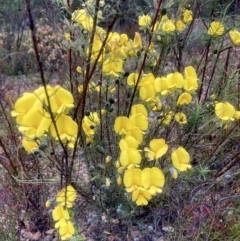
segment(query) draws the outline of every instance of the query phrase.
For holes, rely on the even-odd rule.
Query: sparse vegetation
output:
[[[240,134],[239,124],[240,114],[239,64],[238,55],[240,43],[240,33],[237,1],[168,1],[164,0],[132,2],[122,0],[114,1],[93,0],[83,1],[58,0],[47,4],[27,0],[22,3],[17,18],[21,18],[21,11],[25,10],[24,28],[13,28],[14,21],[0,16],[0,22],[4,23],[0,33],[0,61],[1,77],[0,102],[1,120],[0,155],[1,173],[0,206],[1,240],[133,240],[205,240],[240,240],[239,163],[240,148],[238,139]],[[4,6],[3,11],[17,11],[17,2],[13,1],[9,6]],[[47,17],[39,8],[47,10]]]

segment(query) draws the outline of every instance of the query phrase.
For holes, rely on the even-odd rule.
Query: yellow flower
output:
[[[190,23],[193,19],[192,15],[193,15],[192,11],[186,9],[183,13],[183,19],[185,23]]]
[[[169,20],[164,21],[162,25],[162,29],[164,32],[169,33],[173,32],[175,30],[175,26],[172,20],[169,19]]]
[[[180,124],[186,124],[187,122],[187,118],[185,114],[181,112],[179,112],[175,114],[175,120]]]
[[[61,85],[57,85],[53,88],[49,86],[48,86],[47,90],[50,102],[52,112],[60,114],[61,113],[65,113],[65,111],[74,107],[74,100],[72,94],[68,91],[60,86]],[[46,105],[48,106],[47,98],[46,95],[44,100]]]
[[[129,118],[131,122],[133,127],[136,127],[143,131],[147,130],[148,128],[148,119],[144,114],[140,113],[136,114],[129,115],[131,116]]]
[[[123,181],[127,192],[131,192],[142,186],[142,182],[141,178],[142,170],[138,169],[127,169],[124,174],[124,176]]]
[[[137,73],[132,73],[128,76],[127,80],[127,84],[130,86],[134,85],[135,86],[136,85],[139,74]]]
[[[39,145],[40,144],[36,141],[33,141],[33,140],[26,138],[28,137],[23,137],[22,141],[22,145],[27,152],[30,153],[31,153],[38,149]]]
[[[127,136],[123,139],[120,140],[119,144],[121,151],[126,150],[130,148],[132,148],[137,149],[139,145],[139,142],[132,136],[129,135]]]
[[[75,232],[74,226],[73,225],[71,221],[67,221],[65,226],[59,228],[59,233],[61,237],[61,240],[66,240],[73,236],[73,235]]]
[[[145,151],[148,153],[146,154],[149,159],[149,160],[153,161],[151,160],[157,159],[161,157],[166,153],[168,149],[168,145],[166,144],[164,139],[152,139],[150,143],[150,149],[145,147],[144,150]]]
[[[168,79],[165,77],[157,77],[154,81],[154,90],[155,88],[156,92],[160,92],[161,94],[161,95],[165,96],[170,93],[170,92],[168,88],[169,84],[168,83]]]
[[[155,98],[156,92],[156,91],[154,87],[154,82],[155,78],[153,74],[151,73],[148,74],[142,77],[139,83],[140,89],[140,98],[143,100],[148,101]]]
[[[151,167],[153,168],[146,168],[142,170],[141,181],[142,179],[142,186],[147,190],[148,190],[151,195],[155,195],[157,193],[162,193],[162,188],[164,184],[165,180],[164,176],[162,172],[159,168],[155,167]]]
[[[151,104],[151,107],[152,111],[160,111],[162,108],[162,104],[161,100],[157,97],[156,97]]]
[[[215,113],[217,117],[224,121],[233,121],[234,119],[235,111],[236,113],[235,109],[230,103],[226,102],[220,102],[215,105]]]
[[[82,73],[82,68],[79,66],[77,66],[76,70],[78,73]]]
[[[142,49],[142,44],[141,35],[137,32],[135,32],[135,36],[133,42],[131,39],[128,41],[126,46],[125,49],[126,52],[129,57],[133,57],[136,56],[138,51]]]
[[[198,80],[197,75],[195,69],[191,66],[187,66],[187,68],[186,66],[184,70],[185,76],[185,78],[183,82],[183,87],[187,92],[191,93],[197,90],[198,88]]]
[[[61,205],[65,206],[65,205],[69,208],[73,207],[72,206],[72,201],[73,203],[76,199],[76,192],[74,188],[70,185],[66,186],[68,187],[62,189],[58,194],[56,198],[56,201]]]
[[[35,137],[39,137],[43,136],[46,131],[48,131],[48,129],[51,123],[51,119],[49,114],[44,111],[41,107],[32,107],[28,112],[23,118],[21,122],[22,126],[19,126],[19,131],[24,132],[25,132],[26,137],[30,139],[34,139]]]
[[[149,191],[146,190],[142,188],[137,188],[134,192],[133,190],[132,197],[132,201],[136,201],[136,203],[138,206],[147,205],[149,200],[152,198],[152,197]]]
[[[102,72],[107,74],[110,75],[117,77],[119,76],[119,73],[121,73],[123,69],[123,63],[122,59],[118,58],[111,58],[111,57],[107,59],[103,62]]]
[[[143,104],[135,104],[137,105],[133,105],[131,109],[131,113],[132,115],[137,114],[141,114],[145,116],[146,117],[148,117],[148,113],[147,110]]]
[[[188,104],[192,101],[192,97],[189,93],[185,92],[183,93],[179,96],[177,101],[177,105],[184,105]]]
[[[78,24],[82,26],[82,28],[88,31],[92,31],[91,30],[93,26],[93,18],[89,16],[88,15],[85,9],[80,9],[82,10],[77,10],[73,12],[72,16],[72,20],[77,22]]]
[[[62,141],[75,141],[77,134],[78,130],[78,126],[76,122],[72,120],[72,118],[71,117],[64,114],[61,114],[56,117],[56,121],[57,133],[53,124],[51,124],[50,128],[50,132],[53,137],[57,140],[58,140],[57,131],[59,135],[59,136]]]
[[[235,119],[240,119],[240,111],[235,111],[234,118]]]
[[[132,166],[139,165],[141,162],[141,156],[138,150],[134,148],[127,148],[129,149],[122,150],[120,154],[120,161],[121,165],[125,167],[130,165]]]
[[[63,227],[66,226],[67,222],[68,219],[69,221],[69,214],[67,210],[61,205],[60,205],[56,207],[55,207],[52,213],[52,218],[53,216],[54,221],[57,221],[55,225],[55,228]]]
[[[213,37],[220,36],[224,33],[224,26],[221,22],[215,21],[213,21],[210,25],[209,29],[208,30],[208,34],[211,36],[215,36]]]
[[[126,135],[127,136],[131,136],[135,138],[138,142],[140,144],[142,143],[143,139],[143,133],[139,128],[135,127],[134,127],[128,131]]]
[[[14,109],[15,110],[11,111],[11,115],[16,118],[17,123],[21,125],[23,117],[24,117],[32,107],[37,107],[37,106],[41,107],[42,106],[42,102],[35,93],[35,92],[31,93],[24,93],[22,97],[21,97],[15,102]]]
[[[174,115],[174,112],[172,111],[168,111],[170,112],[166,113],[164,117],[160,119],[159,118],[159,122],[165,125],[169,125],[171,122]]]
[[[175,91],[176,89],[184,87],[183,86],[183,77],[181,73],[177,72],[173,73],[171,73],[167,75],[166,79],[167,79],[166,81],[167,85],[167,89],[171,92]]]
[[[231,39],[231,41],[232,41],[234,45],[239,46],[240,46],[240,32],[234,29],[234,30],[229,31],[229,35]]]
[[[114,128],[115,132],[120,135],[125,134],[130,130],[132,129],[132,125],[131,121],[126,117],[124,116],[120,116],[115,119]]]
[[[152,20],[151,19],[150,15],[142,15],[144,16],[140,16],[138,22],[139,26],[144,28],[148,28],[150,25]]]
[[[65,33],[64,36],[67,41],[70,41],[71,39],[70,34],[69,33]]]
[[[135,33],[135,34],[133,42],[133,47],[135,51],[137,51],[141,50],[142,46],[142,42],[140,33],[136,32]]]
[[[190,160],[190,156],[188,152],[182,147],[178,147],[177,149],[172,152],[171,157],[173,165],[177,170],[182,171],[186,171],[186,170],[191,168],[192,166],[189,164]]]
[[[186,28],[186,25],[180,20],[178,20],[175,25],[176,25],[176,29],[181,32],[182,31]]]

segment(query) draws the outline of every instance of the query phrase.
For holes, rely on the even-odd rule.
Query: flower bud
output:
[[[107,156],[105,159],[106,164],[107,163],[110,163],[112,159],[112,157],[111,156]]]

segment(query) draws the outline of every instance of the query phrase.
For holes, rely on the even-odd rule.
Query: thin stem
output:
[[[146,61],[148,54],[152,41],[153,34],[155,25],[159,14],[161,5],[163,1],[164,0],[160,0],[158,3],[154,17],[152,24],[151,31],[149,34],[148,44],[143,58],[142,64],[140,68],[139,74],[135,85],[133,93],[131,98],[129,107],[127,116],[131,115],[130,114],[131,108],[133,104],[133,101],[135,97],[138,85],[139,81],[140,83],[140,78],[146,63]]]

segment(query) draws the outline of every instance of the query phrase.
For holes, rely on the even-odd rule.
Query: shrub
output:
[[[70,239],[79,233],[76,206],[80,196],[91,202],[97,213],[105,212],[108,221],[116,215],[123,215],[122,219],[127,220],[129,214],[132,219],[146,210],[139,206],[148,206],[154,209],[166,210],[170,198],[175,199],[170,203],[169,214],[165,221],[169,222],[177,208],[182,210],[178,218],[184,217],[193,221],[189,228],[187,220],[177,227],[182,236],[203,238],[212,236],[199,231],[202,219],[209,221],[211,229],[221,232],[210,217],[216,207],[221,207],[222,199],[215,199],[219,192],[219,178],[228,171],[235,172],[239,153],[237,137],[239,133],[238,123],[240,118],[238,107],[239,90],[238,85],[238,71],[234,54],[239,44],[239,31],[229,24],[227,14],[213,20],[202,18],[203,27],[201,43],[192,45],[196,24],[197,12],[201,16],[198,1],[194,12],[186,4],[172,5],[157,0],[153,13],[142,12],[138,19],[139,31],[134,33],[132,38],[126,33],[119,33],[113,30],[119,13],[114,10],[106,28],[100,27],[104,11],[108,12],[111,7],[110,3],[98,0],[86,2],[83,7],[72,12],[70,2],[63,2],[66,14],[63,38],[64,51],[68,57],[67,68],[63,85],[50,85],[44,75],[44,69],[49,63],[59,69],[57,54],[63,51],[54,43],[56,35],[46,27],[42,30],[42,38],[40,43],[30,11],[28,11],[32,33],[34,51],[41,76],[42,86],[24,94],[16,100],[11,115],[16,118],[17,128],[20,133],[20,140],[16,139],[16,126],[8,121],[8,127],[13,136],[14,146],[19,146],[19,140],[27,153],[20,155],[31,156],[37,161],[41,180],[56,183],[56,187],[61,188],[54,202],[50,197],[45,206],[53,208],[52,215],[62,240]],[[4,166],[11,176],[21,175],[22,171],[6,149],[5,154],[10,167]],[[54,50],[55,52],[45,59],[41,52]],[[237,190],[233,186],[229,195],[230,200]],[[227,233],[236,236],[234,229],[228,228]],[[216,205],[210,207],[204,203],[210,200]],[[31,172],[26,178],[32,180],[35,172]],[[7,113],[2,106],[5,119],[9,120]],[[6,93],[5,98],[10,102],[10,96]],[[209,191],[205,197],[205,184]],[[184,188],[191,190],[189,194]],[[203,212],[198,212],[201,207]]]

